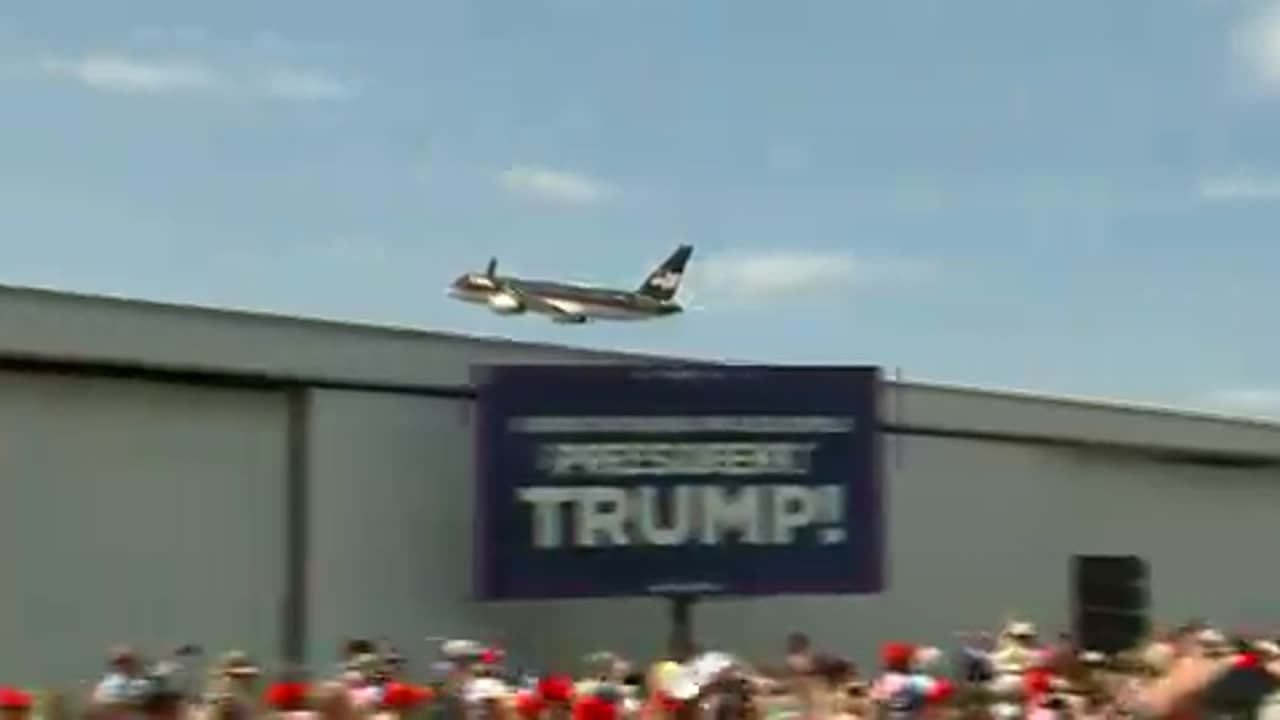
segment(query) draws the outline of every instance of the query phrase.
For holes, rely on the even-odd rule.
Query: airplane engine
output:
[[[491,310],[500,315],[510,315],[522,313],[525,309],[522,303],[516,298],[504,293],[496,293],[488,298],[488,304]]]

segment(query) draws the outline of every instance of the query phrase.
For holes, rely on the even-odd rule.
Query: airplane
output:
[[[529,312],[547,316],[554,322],[562,324],[582,324],[596,319],[619,320],[645,320],[682,313],[684,309],[675,298],[694,247],[682,244],[634,290],[625,290],[542,280],[532,280],[497,275],[497,258],[490,260],[484,273],[467,273],[456,279],[450,286],[448,295],[461,301],[476,304],[485,304],[495,313],[506,316]]]

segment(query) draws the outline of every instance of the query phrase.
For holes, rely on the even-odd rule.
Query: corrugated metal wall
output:
[[[1273,599],[1280,593],[1280,578],[1264,570],[1280,543],[1269,527],[1280,498],[1280,472],[1163,465],[1094,455],[1081,451],[978,441],[916,437],[901,439],[902,463],[887,468],[890,591],[880,597],[839,599],[795,598],[760,601],[707,602],[695,612],[701,641],[753,655],[776,654],[785,632],[798,628],[870,660],[878,643],[893,637],[944,643],[956,630],[992,628],[1010,613],[1024,613],[1049,627],[1067,628],[1070,603],[1069,564],[1072,554],[1140,554],[1149,560],[1153,575],[1154,614],[1172,622],[1203,615],[1227,623],[1269,627],[1276,621]],[[590,645],[603,644],[645,653],[661,646],[663,617],[659,602],[641,601],[552,604],[536,622],[540,644],[557,657],[570,658]]]
[[[286,577],[285,487],[288,474],[288,404],[283,393],[238,391],[93,378],[0,374],[0,565],[5,573],[0,605],[0,679],[38,684],[92,678],[104,646],[127,639],[157,650],[192,640],[220,649],[236,644],[271,660],[279,650]],[[1025,612],[1047,624],[1066,622],[1068,558],[1074,553],[1138,553],[1152,562],[1157,611],[1170,618],[1203,613],[1230,623],[1267,621],[1280,581],[1266,572],[1277,543],[1268,528],[1280,490],[1277,471],[1158,465],[1064,448],[916,436],[903,439],[888,456],[891,592],[876,598],[818,598],[709,602],[695,613],[703,641],[752,655],[774,654],[785,631],[805,628],[838,647],[865,653],[886,637],[946,638],[952,630],[995,623],[1005,612]],[[312,390],[307,407],[307,647],[311,666],[323,670],[348,635],[386,635],[419,663],[432,653],[427,635],[465,634],[493,637],[533,661],[568,662],[601,645],[649,656],[665,642],[665,609],[659,600],[482,605],[471,603],[472,454],[469,400],[370,392]]]
[[[888,455],[888,497],[891,592],[874,598],[791,598],[755,601],[709,601],[695,611],[700,638],[706,643],[757,656],[775,654],[786,631],[804,628],[836,647],[867,656],[881,640],[897,637],[944,642],[955,630],[990,627],[1008,613],[1026,613],[1047,626],[1066,626],[1069,607],[1069,558],[1075,553],[1137,553],[1151,559],[1157,612],[1173,619],[1203,613],[1229,623],[1254,621],[1267,616],[1269,601],[1280,589],[1280,581],[1263,571],[1278,545],[1266,523],[1280,497],[1280,474],[1273,470],[1233,470],[1124,461],[1073,449],[928,437],[907,437]],[[321,392],[315,410],[314,528],[312,602],[319,656],[328,659],[343,632],[383,633],[411,645],[430,633],[487,630],[542,661],[571,662],[585,652],[605,646],[647,656],[660,651],[666,639],[664,602],[648,599],[470,606],[471,441],[465,401]],[[427,647],[408,647],[421,657]]]
[[[310,472],[309,655],[312,666],[322,668],[336,659],[339,642],[351,636],[387,637],[399,645],[402,652],[420,667],[435,656],[438,643],[426,641],[429,636],[470,636],[497,641],[522,658],[549,657],[564,640],[546,629],[561,618],[565,605],[530,604],[482,605],[471,601],[473,511],[471,401],[348,391],[313,391],[310,404]],[[577,646],[590,641],[588,637],[572,637]]]
[[[208,643],[212,648],[237,646],[270,659],[276,655],[284,573],[282,521],[286,459],[286,410],[283,394],[205,389],[102,378],[0,373],[0,639],[0,678],[9,683],[74,688],[98,674],[106,647],[126,640],[152,652],[166,652],[185,642]]]
[[[309,653],[312,664],[319,667],[336,659],[339,642],[354,635],[391,638],[411,660],[424,660],[429,650],[426,635],[477,632],[484,626],[477,608],[469,604],[471,503],[467,405],[465,401],[339,391],[314,391],[311,399],[310,444]]]

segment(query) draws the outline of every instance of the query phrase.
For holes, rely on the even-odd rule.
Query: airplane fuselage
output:
[[[473,276],[461,279],[450,288],[449,294],[460,301],[486,305],[499,314],[521,314],[527,312],[545,315],[558,322],[567,323],[580,323],[595,319],[628,321],[650,319],[682,313],[682,307],[674,301],[661,301],[638,293],[612,289],[539,280],[526,280],[509,277],[487,278],[483,276]],[[522,301],[521,296],[537,301],[533,302]]]

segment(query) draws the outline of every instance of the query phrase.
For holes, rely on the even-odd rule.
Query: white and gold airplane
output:
[[[464,302],[487,305],[493,312],[502,315],[517,315],[529,312],[547,316],[557,323],[580,324],[595,320],[643,320],[680,314],[685,310],[675,299],[693,250],[692,246],[682,245],[666,260],[654,270],[636,290],[625,290],[542,280],[533,280],[497,275],[497,258],[491,259],[484,273],[467,273],[456,279],[449,288],[449,295]]]

